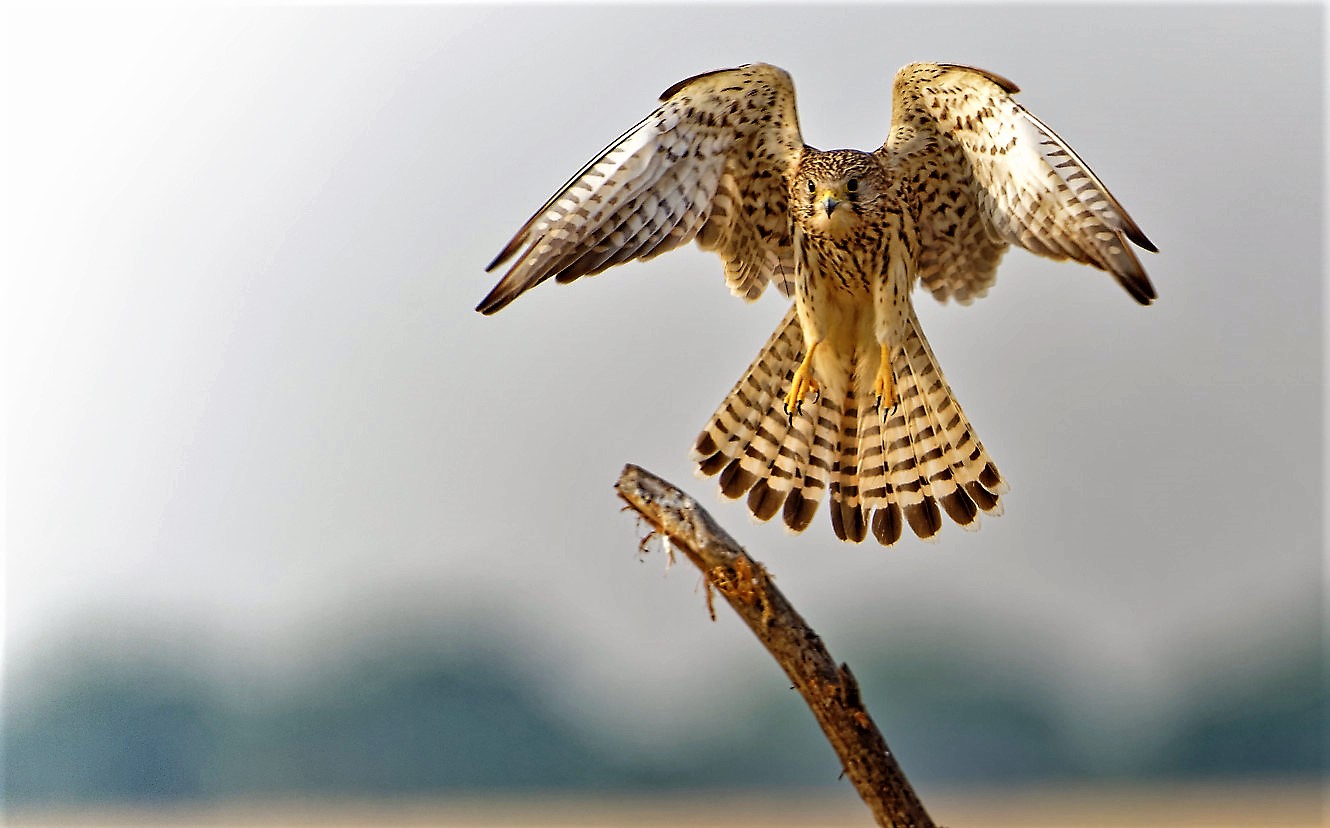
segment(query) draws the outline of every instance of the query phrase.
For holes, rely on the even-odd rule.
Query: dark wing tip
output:
[[[477,305],[476,310],[484,315],[492,315],[511,303],[525,288],[514,285],[511,269],[491,290],[483,300]],[[526,228],[524,227],[485,268],[485,272],[490,272],[508,260],[522,247],[526,237]]]
[[[1148,278],[1143,274],[1138,278],[1119,278],[1120,283],[1138,303],[1144,306],[1151,305],[1157,297],[1156,289]]]
[[[696,81],[718,74],[735,70],[732,68],[724,68],[705,72],[694,75],[684,79],[672,85],[661,94],[659,100],[663,101],[667,101],[687,86]]]
[[[1138,227],[1133,224],[1124,231],[1129,239],[1138,246],[1149,252],[1158,253],[1158,248],[1144,234]]]
[[[961,70],[974,73],[986,78],[997,85],[1008,94],[1015,94],[1020,92],[1020,88],[1015,83],[1004,77],[993,72],[969,65],[950,63],[937,64],[944,68]]]
[[[528,221],[527,225],[513,237],[489,264],[485,268],[486,273],[492,271],[497,267],[505,262],[509,259],[519,250],[526,239],[527,231],[532,221]]]
[[[487,316],[495,314],[511,303],[531,285],[524,285],[514,278],[512,270],[499,281],[476,307],[475,310]]]
[[[1123,236],[1142,249],[1154,253],[1158,252],[1157,248],[1122,210],[1125,225],[1118,235],[1119,243],[1123,245],[1122,249],[1126,256],[1126,267],[1115,267],[1112,272],[1119,282],[1140,305],[1150,305],[1157,297],[1156,291],[1138,258],[1122,241]]]
[[[1122,287],[1141,305],[1150,305],[1157,297],[1156,290],[1138,259],[1129,248],[1124,247],[1123,251],[1126,255],[1116,260],[1113,264],[1110,271]]]
[[[497,286],[476,306],[475,310],[483,315],[490,316],[496,313],[512,301],[512,297],[502,297],[497,295],[501,286]]]

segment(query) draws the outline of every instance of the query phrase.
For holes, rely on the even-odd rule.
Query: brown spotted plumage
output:
[[[794,532],[805,529],[826,497],[834,531],[842,540],[894,543],[906,529],[927,540],[939,533],[945,515],[966,529],[977,528],[979,513],[999,514],[1006,484],[955,400],[919,325],[910,297],[917,280],[938,298],[967,303],[990,288],[1002,254],[1011,243],[1043,256],[1086,263],[1112,274],[1137,301],[1147,305],[1156,295],[1130,245],[1155,250],[1111,194],[1066,144],[1011,97],[1017,87],[992,73],[950,64],[910,64],[896,75],[891,136],[876,152],[815,150],[800,139],[792,83],[780,68],[757,64],[695,76],[667,89],[660,107],[595,158],[529,220],[489,267],[517,259],[477,310],[490,315],[550,276],[563,283],[631,259],[647,259],[693,240],[721,256],[730,290],[752,301],[772,282],[794,302],[781,324],[695,441],[693,455],[702,474],[717,475],[723,495],[743,497],[757,519],[781,518]]]
[[[662,96],[664,103],[585,166],[524,225],[490,265],[490,271],[517,254],[517,260],[476,310],[494,314],[522,293],[551,277],[565,283],[633,259],[645,260],[692,241],[721,255],[730,289],[748,300],[756,299],[773,279],[787,295],[792,291],[793,263],[785,180],[803,150],[789,75],[775,67],[760,64],[709,73],[678,83]]]

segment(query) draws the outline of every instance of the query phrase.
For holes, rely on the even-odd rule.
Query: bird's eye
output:
[[[810,178],[807,183],[808,192],[811,194],[814,193],[816,188],[814,183]]]
[[[848,193],[853,193],[857,192],[858,188],[858,180],[855,178],[850,178],[847,182],[846,187]]]

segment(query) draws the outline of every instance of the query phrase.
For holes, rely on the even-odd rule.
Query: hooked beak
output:
[[[830,190],[824,190],[819,194],[818,203],[825,211],[826,215],[829,219],[835,209],[841,202],[832,194]]]

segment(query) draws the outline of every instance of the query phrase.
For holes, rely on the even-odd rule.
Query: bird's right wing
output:
[[[1013,97],[1018,87],[993,73],[954,64],[915,63],[901,69],[895,78],[892,133],[877,155],[901,178],[912,183],[917,201],[921,252],[918,268],[921,281],[939,300],[953,296],[963,303],[983,294],[993,282],[999,259],[1010,243],[1051,259],[1071,259],[1109,272],[1140,304],[1149,304],[1157,295],[1131,245],[1152,251],[1156,249],[1109,191],[1071,147]]]
[[[485,314],[496,313],[524,292],[551,277],[565,283],[633,259],[646,260],[696,239],[703,249],[716,251],[724,261],[727,282],[734,293],[752,301],[773,280],[787,296],[793,290],[793,257],[786,182],[804,150],[797,119],[792,81],[784,71],[762,63],[695,76],[674,85],[661,96],[663,104],[594,158],[530,218],[486,269],[490,270],[517,256],[509,270],[476,309]]]

